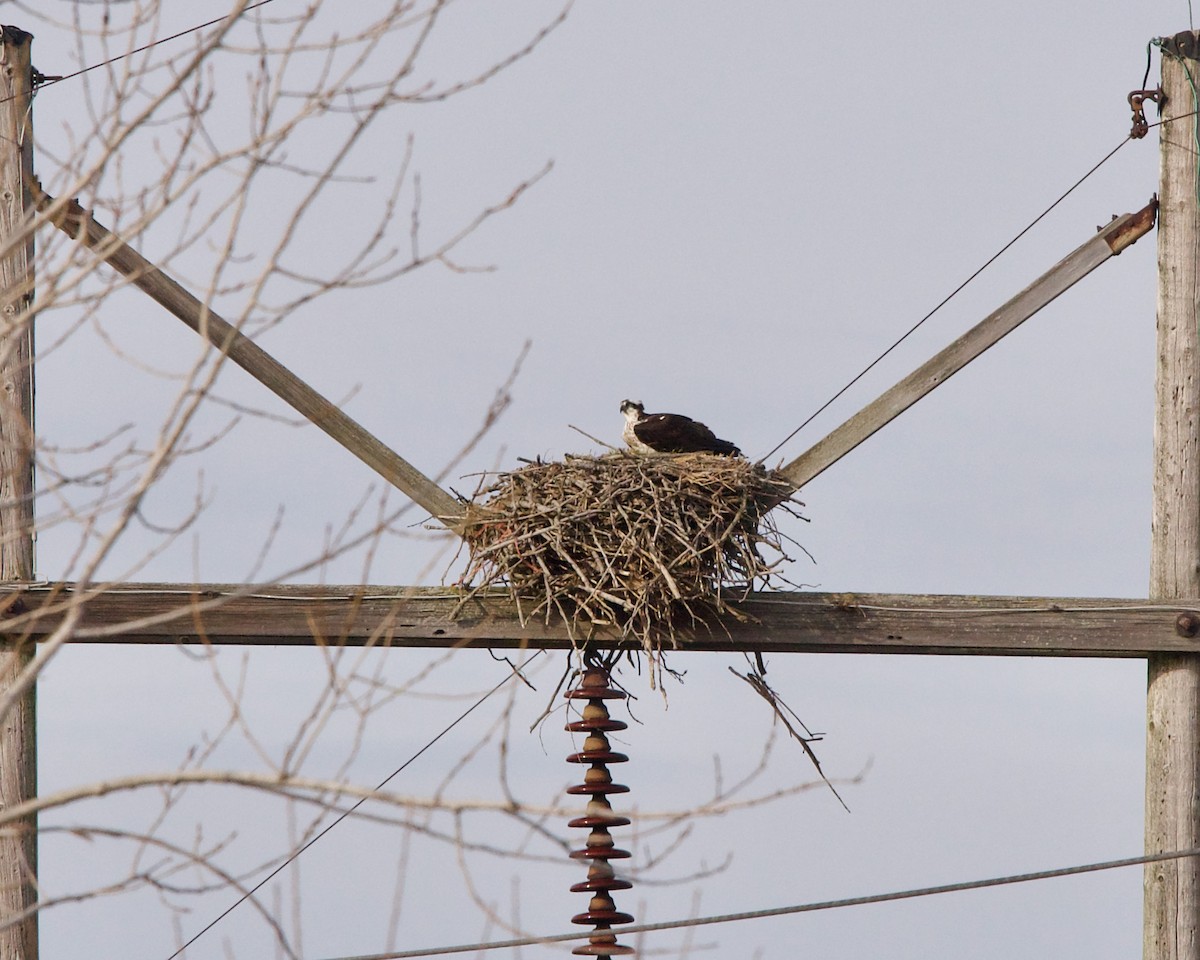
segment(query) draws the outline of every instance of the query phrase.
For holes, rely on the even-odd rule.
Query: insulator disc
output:
[[[570,892],[586,892],[631,889],[633,885],[630,881],[620,879],[613,877],[598,877],[574,884],[570,888]]]
[[[590,910],[572,917],[571,922],[579,925],[600,923],[607,925],[632,923],[634,919],[633,915],[614,910]]]
[[[629,792],[630,788],[620,784],[599,782],[598,783],[574,785],[567,788],[565,792],[569,795],[599,795],[623,793]]]
[[[566,757],[566,762],[575,763],[615,763],[628,762],[628,755],[609,750],[586,750],[581,752],[571,754]]]
[[[628,694],[623,691],[609,687],[595,688],[585,688],[581,687],[563,693],[565,698],[572,699],[605,700],[626,699]]]
[[[637,953],[633,948],[619,944],[614,941],[612,943],[606,942],[591,943],[574,948],[571,952],[575,955],[600,956],[627,956]]]
[[[571,732],[588,732],[597,730],[604,731],[617,731],[627,729],[629,725],[622,721],[609,719],[598,718],[573,721],[565,725],[564,729]]]
[[[569,827],[613,827],[629,825],[632,821],[628,818],[614,815],[588,815],[573,819],[567,823]]]
[[[569,856],[573,859],[624,859],[633,856],[630,852],[613,847],[589,847],[570,852]]]

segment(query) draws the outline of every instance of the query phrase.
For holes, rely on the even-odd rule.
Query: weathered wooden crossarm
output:
[[[81,239],[104,260],[252,376],[452,530],[461,531],[466,506],[445,491],[336,406],[295,375],[153,263],[141,256],[119,237],[104,228],[75,201],[62,203],[48,196],[34,183],[39,208],[47,212],[54,223],[70,236]]]
[[[1153,200],[1140,211],[1117,218],[1038,279],[951,344],[781,469],[781,473],[798,489],[811,480],[930,392],[1108,259],[1119,253],[1153,228],[1158,204]]]
[[[1137,657],[1156,652],[1200,650],[1200,598],[1172,603],[1130,599],[803,593],[758,593],[735,605],[745,620],[726,617],[719,623],[685,632],[687,649],[717,651],[1021,655]],[[569,648],[573,639],[563,623],[538,621],[522,624],[514,605],[500,594],[482,594],[464,602],[460,593],[442,588],[196,585],[146,584],[113,586],[86,599],[86,613],[75,641],[98,643],[194,643],[263,645],[373,645],[403,647]],[[0,632],[37,639],[53,630],[67,604],[80,600],[72,584],[0,585]],[[611,627],[595,629],[597,644],[610,648],[618,638]]]

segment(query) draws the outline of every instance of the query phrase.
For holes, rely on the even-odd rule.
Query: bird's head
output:
[[[621,402],[620,411],[627,419],[640,418],[644,413],[644,407],[642,403],[633,401],[627,399]]]

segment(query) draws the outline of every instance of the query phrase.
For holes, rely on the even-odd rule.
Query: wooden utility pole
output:
[[[1200,64],[1192,57],[1199,36],[1188,32],[1163,42],[1162,85],[1166,101],[1161,105],[1160,218],[1158,237],[1157,378],[1150,598],[1165,600],[1200,596],[1200,364],[1198,356],[1200,222],[1197,203],[1198,175],[1195,105],[1189,75],[1200,78]],[[1200,766],[1200,655],[1183,653],[1161,653],[1148,656],[1145,843],[1147,853],[1200,848],[1200,812],[1197,795]],[[1146,866],[1144,877],[1144,960],[1199,960],[1200,858],[1185,858]]]
[[[32,322],[34,241],[31,225],[33,206],[28,186],[32,173],[31,103],[32,99],[31,36],[15,27],[0,27],[0,254],[0,448],[0,581],[29,581],[34,575],[33,510],[33,339]],[[36,960],[38,953],[36,819],[30,816],[10,831],[0,831],[0,957],[4,960]],[[35,692],[32,686],[0,720],[0,808],[8,808],[36,796]],[[0,693],[9,689],[34,657],[34,645],[21,636],[0,637]]]

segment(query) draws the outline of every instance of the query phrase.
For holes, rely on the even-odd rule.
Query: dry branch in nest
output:
[[[758,582],[765,585],[787,556],[770,510],[778,506],[797,516],[790,483],[758,465],[739,458],[702,453],[670,456],[611,455],[602,457],[568,456],[564,462],[538,462],[502,475],[475,496],[464,532],[471,559],[462,581],[480,588],[502,586],[508,590],[523,620],[561,616],[579,642],[586,641],[594,625],[614,625],[655,658],[665,646],[679,646],[678,625],[695,625],[709,613],[732,612],[725,600],[744,595]]]

